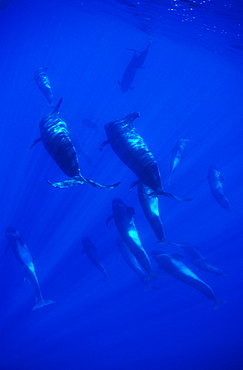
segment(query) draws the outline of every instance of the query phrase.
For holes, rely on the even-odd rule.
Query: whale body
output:
[[[30,252],[27,246],[17,230],[13,227],[8,227],[6,230],[6,236],[9,242],[7,247],[12,249],[15,256],[18,261],[24,268],[26,278],[32,286],[35,292],[36,299],[36,303],[32,310],[34,310],[53,303],[55,302],[51,300],[47,300],[43,298],[38,279],[36,274],[35,269]]]
[[[108,217],[106,224],[110,221],[113,217],[118,231],[121,237],[124,242],[129,248],[131,252],[135,257],[144,270],[150,275],[152,274],[152,270],[149,256],[143,247],[136,228],[133,217],[135,213],[135,211],[132,207],[128,207],[121,199],[115,198],[112,202],[112,212],[113,210],[112,216]]]
[[[38,87],[42,93],[43,93],[50,105],[52,105],[53,101],[53,94],[49,79],[48,78],[46,73],[47,69],[48,68],[37,68],[34,72],[34,79]]]
[[[218,308],[222,304],[226,302],[224,301],[218,300],[215,295],[211,287],[202,280],[194,273],[181,261],[182,255],[176,254],[169,254],[154,250],[150,253],[154,259],[158,264],[160,268],[164,269],[168,274],[174,277],[184,283],[192,287],[200,292],[208,298],[214,302],[214,309]]]
[[[55,183],[48,181],[53,187],[64,188],[72,186],[86,184],[95,187],[105,189],[111,189],[119,185],[121,182],[111,185],[103,185],[86,178],[80,173],[79,163],[77,153],[70,136],[67,125],[60,116],[59,109],[62,102],[62,97],[53,112],[44,116],[39,125],[40,129],[41,137],[34,141],[31,148],[38,142],[41,141],[47,151],[55,161],[60,168],[70,179]]]
[[[230,207],[230,206],[228,198],[225,196],[223,188],[223,184],[224,178],[220,172],[220,171],[211,165],[210,165],[207,178],[209,183],[210,191],[211,189],[212,194],[221,207],[229,211]]]
[[[136,174],[139,180],[134,182],[133,186],[140,181],[153,190],[150,195],[159,196],[167,196],[179,200],[191,200],[189,199],[182,199],[164,191],[162,187],[161,179],[159,169],[156,161],[153,155],[136,129],[133,124],[134,120],[140,116],[138,112],[129,113],[124,119],[120,119],[108,123],[104,126],[108,139],[100,147],[100,151],[105,145],[110,144],[113,150],[122,161],[125,164]]]

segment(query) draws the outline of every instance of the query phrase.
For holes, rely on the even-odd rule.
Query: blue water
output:
[[[143,370],[178,369],[243,369],[243,325],[242,314],[243,302],[242,267],[243,263],[242,200],[242,143],[243,135],[242,124],[243,78],[242,1],[92,1],[59,0],[47,1],[13,0],[0,9],[0,39],[1,81],[0,85],[1,209],[0,309],[1,327],[0,368],[5,370],[62,369],[106,370],[139,369]],[[133,110],[141,113],[134,124],[157,160],[165,190],[182,197],[194,199],[190,202],[179,202],[165,197],[158,199],[167,240],[197,246],[213,265],[221,269],[226,275],[216,277],[212,274],[196,269],[185,254],[184,263],[213,289],[217,297],[229,301],[214,312],[212,302],[197,291],[162,272],[163,277],[152,279],[149,291],[123,260],[116,245],[117,230],[112,220],[106,228],[106,218],[111,215],[111,199],[119,197],[136,211],[134,218],[143,246],[149,254],[155,248],[167,252],[184,252],[178,247],[169,245],[155,246],[157,240],[140,207],[136,188],[129,192],[129,186],[137,177],[119,159],[108,145],[101,153],[97,148],[106,138],[103,124],[124,117]],[[45,180],[60,181],[67,178],[40,143],[31,150],[30,145],[39,135],[39,122],[44,115],[52,110],[33,80],[34,69],[47,66],[55,103],[62,97],[61,116],[66,121],[79,156],[81,172],[86,177],[105,184],[123,182],[114,190],[100,190],[86,185],[64,189],[53,188]],[[18,229],[30,249],[44,298],[55,300],[54,304],[32,311],[35,301],[33,289],[24,279],[24,272],[11,250],[4,254],[6,243],[5,228],[12,225]],[[130,49],[144,50],[150,40],[152,43],[143,68],[138,70],[131,89],[123,94],[118,83],[133,54]],[[224,177],[224,190],[230,202],[230,211],[223,210],[213,197],[208,186],[207,174],[210,163],[216,166]],[[85,235],[92,240],[111,279],[104,281],[102,275],[82,253],[81,240]],[[188,137],[190,142],[169,186],[168,182],[172,149],[181,137]],[[89,118],[97,124],[97,130],[84,126],[81,120]],[[156,263],[151,260],[154,271],[158,272]]]

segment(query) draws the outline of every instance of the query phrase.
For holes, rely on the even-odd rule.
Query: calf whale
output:
[[[47,300],[43,298],[38,279],[36,274],[35,269],[30,252],[27,246],[17,230],[13,227],[7,227],[6,230],[6,236],[9,242],[7,249],[11,247],[16,257],[19,262],[24,268],[26,278],[32,286],[35,292],[36,299],[36,303],[32,310],[34,310],[53,303],[55,302],[51,300]]]
[[[47,180],[53,187],[64,188],[72,186],[85,184],[102,189],[111,189],[119,185],[120,182],[110,185],[103,185],[92,180],[88,179],[81,175],[78,158],[77,155],[76,150],[73,144],[66,124],[60,116],[59,109],[62,102],[62,97],[53,112],[44,116],[39,125],[40,129],[41,137],[34,141],[35,142],[31,145],[31,149],[37,142],[42,141],[45,148],[63,172],[71,178],[60,182],[56,182],[54,183]]]
[[[34,79],[38,87],[42,93],[43,93],[50,105],[52,105],[53,101],[53,94],[49,79],[48,78],[46,72],[47,72],[47,68],[36,68],[34,72]]]
[[[147,186],[152,189],[151,193],[148,195],[161,196],[165,196],[179,200],[192,200],[190,199],[182,199],[164,191],[162,187],[161,179],[159,169],[156,161],[153,155],[136,129],[133,124],[134,120],[140,115],[137,111],[129,114],[123,119],[116,120],[109,123],[104,126],[108,138],[100,147],[100,151],[105,145],[110,144],[113,150],[116,154],[137,176],[139,180],[134,182],[133,185],[136,185],[140,180]]]

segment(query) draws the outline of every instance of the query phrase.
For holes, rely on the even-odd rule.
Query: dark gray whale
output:
[[[155,250],[150,253],[154,259],[158,264],[160,268],[164,269],[167,273],[184,283],[192,287],[200,292],[208,298],[214,302],[214,309],[217,309],[221,305],[225,303],[225,301],[219,300],[216,297],[213,291],[210,286],[206,284],[203,280],[199,279],[196,274],[195,274],[181,261],[182,255],[178,254],[166,254],[160,251]]]
[[[41,292],[40,287],[35,270],[31,255],[27,246],[17,230],[13,227],[8,227],[6,230],[6,236],[9,242],[7,248],[11,247],[16,257],[19,262],[24,268],[25,274],[27,279],[34,289],[36,298],[36,303],[32,310],[34,310],[50,304],[54,303],[54,301],[44,299]]]
[[[128,90],[132,90],[133,88],[131,85],[133,81],[138,70],[139,69],[143,68],[143,65],[147,57],[149,49],[151,45],[151,41],[144,50],[140,52],[134,49],[129,49],[134,52],[133,56],[126,68],[124,72],[122,78],[122,82],[118,81],[118,83],[121,87],[121,91],[124,93],[128,91]]]
[[[148,284],[147,277],[147,276],[136,258],[132,252],[131,252],[130,248],[126,245],[121,238],[116,238],[116,240],[119,250],[120,251],[123,258],[128,265],[142,281],[146,286]]]
[[[113,217],[119,233],[123,240],[129,248],[131,252],[135,257],[139,263],[148,274],[152,276],[152,270],[149,256],[143,247],[138,234],[134,221],[133,217],[135,213],[135,211],[132,207],[128,207],[121,199],[115,198],[112,202],[112,207],[113,215],[107,218],[106,225]]]
[[[230,208],[229,200],[227,198],[224,193],[223,186],[224,177],[222,175],[216,168],[211,165],[209,167],[207,179],[208,179],[210,189],[212,193],[212,194],[221,207],[227,210],[231,209]]]
[[[34,79],[37,85],[40,90],[44,95],[51,106],[53,103],[53,95],[51,87],[50,82],[46,74],[47,68],[37,68],[34,72]]]
[[[110,144],[113,150],[120,159],[136,174],[139,179],[133,185],[137,184],[139,180],[152,189],[151,195],[158,196],[167,196],[174,199],[181,200],[191,200],[189,199],[182,199],[164,191],[162,187],[159,169],[156,161],[153,155],[136,129],[133,124],[133,122],[139,115],[138,111],[129,114],[123,119],[119,119],[109,123],[104,126],[108,139],[100,147],[100,151],[105,145]]]
[[[160,241],[155,244],[160,243],[165,243],[174,245],[179,246],[182,244],[178,244],[170,242],[165,238],[164,230],[162,222],[160,217],[158,196],[154,196],[152,197],[148,195],[151,194],[152,190],[147,186],[141,182],[139,182],[138,185],[138,196],[140,204],[145,216],[147,219],[154,233],[158,239]]]
[[[192,258],[191,261],[191,263],[197,267],[199,269],[203,271],[215,274],[217,276],[221,276],[225,275],[223,271],[216,267],[211,264],[208,260],[204,259],[204,260],[197,258]]]
[[[53,112],[44,116],[39,125],[41,136],[39,139],[35,140],[31,147],[32,148],[37,142],[42,141],[44,147],[64,173],[71,178],[64,181],[55,183],[48,181],[48,183],[55,187],[64,188],[72,186],[85,184],[102,189],[111,189],[119,185],[121,182],[111,185],[103,185],[86,178],[81,175],[79,167],[79,163],[76,151],[71,139],[66,123],[60,118],[59,108],[62,101],[62,97]]]
[[[172,175],[176,169],[180,162],[182,158],[183,154],[184,151],[189,142],[189,139],[183,138],[181,138],[173,149],[172,151],[171,166],[169,179],[168,184],[170,184]]]
[[[94,266],[104,275],[105,280],[109,279],[109,277],[104,266],[103,265],[100,260],[97,253],[97,248],[88,237],[83,237],[82,239],[82,243],[83,249],[82,254],[85,253]]]

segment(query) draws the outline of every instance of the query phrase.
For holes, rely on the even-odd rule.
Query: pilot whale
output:
[[[136,129],[133,124],[134,120],[140,115],[137,111],[129,114],[123,119],[119,119],[109,123],[104,126],[108,139],[100,145],[100,151],[105,145],[110,144],[113,150],[116,154],[137,176],[140,179],[132,184],[134,185],[141,181],[147,186],[152,189],[151,193],[148,195],[161,196],[165,196],[179,200],[191,200],[189,199],[182,199],[164,191],[162,187],[161,179],[159,169],[156,161],[153,155]]]
[[[45,148],[63,172],[71,178],[60,182],[55,182],[55,183],[48,181],[53,187],[64,188],[72,186],[85,184],[102,189],[111,189],[119,185],[121,182],[111,185],[103,185],[86,178],[81,175],[79,167],[79,163],[76,150],[73,144],[66,124],[60,116],[59,109],[62,102],[62,97],[53,112],[44,116],[39,125],[40,129],[41,137],[34,141],[35,142],[31,145],[31,149],[37,142],[42,141]]]
[[[7,227],[6,230],[6,236],[9,242],[6,249],[11,247],[18,261],[24,268],[26,278],[32,286],[35,292],[36,298],[36,303],[32,310],[34,310],[53,303],[55,302],[51,300],[47,300],[43,298],[42,294],[32,259],[30,252],[27,246],[17,230],[13,227]]]
[[[154,259],[158,264],[160,268],[164,269],[168,274],[174,277],[184,283],[192,287],[200,292],[208,298],[214,302],[214,309],[216,309],[227,301],[219,300],[217,299],[211,287],[202,280],[187,267],[181,260],[183,257],[182,255],[175,253],[170,254],[164,253],[160,251],[155,250],[150,253]]]
[[[199,269],[203,271],[215,274],[217,276],[221,275],[221,276],[225,275],[223,271],[216,267],[212,265],[211,264],[208,260],[204,259],[204,260],[197,258],[192,258],[191,261],[191,263],[197,267]]]
[[[119,250],[120,251],[123,258],[128,265],[142,281],[146,286],[148,284],[147,277],[147,276],[136,258],[127,245],[123,241],[121,238],[116,238],[116,240]]]
[[[173,149],[172,151],[171,166],[169,179],[168,184],[170,184],[172,175],[175,171],[181,160],[185,149],[189,142],[189,139],[183,138],[181,138]]]
[[[160,243],[165,243],[178,246],[182,245],[170,242],[165,238],[164,230],[162,222],[160,217],[158,197],[152,197],[148,195],[151,194],[152,190],[147,186],[141,182],[139,182],[138,185],[138,196],[140,204],[145,216],[147,219],[154,233],[159,240],[160,241],[155,244]]]
[[[104,276],[105,281],[106,280],[110,278],[109,277],[104,266],[103,265],[100,261],[97,254],[97,248],[88,237],[83,237],[82,239],[82,243],[83,249],[82,254],[86,253],[86,254],[88,258],[91,262]]]
[[[227,198],[224,193],[223,186],[224,177],[222,175],[216,168],[211,165],[209,167],[207,179],[208,179],[210,189],[212,193],[212,194],[221,207],[227,210],[231,209],[230,208],[229,200]]]
[[[148,274],[152,276],[152,270],[149,256],[143,247],[138,234],[137,229],[134,222],[134,217],[135,211],[133,207],[128,207],[120,198],[115,198],[112,202],[112,216],[108,217],[106,221],[106,226],[113,217],[119,233],[122,239],[126,244],[139,263]]]
[[[48,68],[36,68],[34,72],[34,79],[38,87],[42,93],[43,93],[50,105],[52,105],[53,101],[53,94],[49,79],[48,78],[46,73],[47,69]]]
[[[144,68],[143,67],[143,65],[146,59],[152,42],[150,41],[145,49],[140,52],[134,49],[129,49],[134,52],[133,56],[126,68],[124,72],[122,78],[122,82],[118,81],[118,83],[121,87],[121,91],[124,93],[128,91],[129,89],[132,90],[133,88],[131,85],[134,79],[138,69]]]

